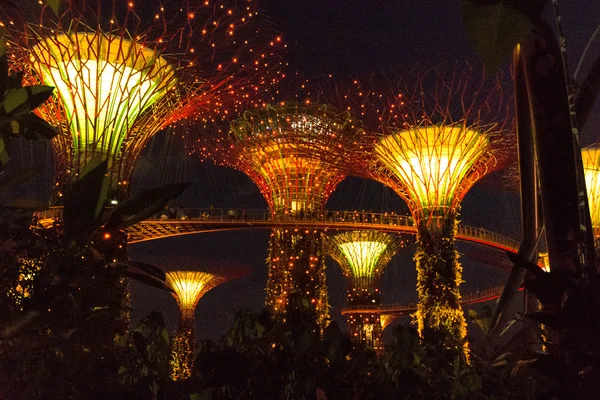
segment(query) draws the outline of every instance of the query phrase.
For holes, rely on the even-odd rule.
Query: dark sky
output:
[[[462,23],[460,0],[404,0],[366,1],[362,0],[272,0],[263,2],[262,8],[280,28],[289,46],[288,57],[291,67],[307,74],[324,73],[354,75],[398,65],[410,66],[417,62],[435,63],[465,59],[477,63],[477,58],[468,41]],[[217,257],[247,264],[252,271],[248,277],[225,284],[212,290],[200,301],[196,313],[196,333],[199,338],[218,338],[231,324],[234,311],[247,304],[257,309],[263,304],[269,231],[256,231],[202,234],[139,244],[129,248],[131,258],[171,268],[180,267],[203,268],[193,262],[198,257]],[[143,161],[138,186],[143,186],[144,179],[162,174],[164,165],[185,165],[173,175],[195,183],[180,200],[185,206],[259,208],[266,208],[266,204],[253,184],[241,173],[200,163],[191,158],[180,155],[158,163],[150,157]],[[502,191],[495,191],[483,185],[472,189],[463,202],[462,219],[465,224],[480,226],[517,237],[519,233],[518,194]],[[328,204],[328,208],[407,210],[401,200],[390,191],[377,184],[352,178],[342,183]],[[573,68],[583,51],[586,42],[600,21],[600,8],[597,0],[583,0],[578,2],[562,2],[563,21]],[[412,259],[413,248],[408,248],[395,258],[387,270],[381,288],[385,302],[416,301],[416,275]],[[176,327],[178,316],[176,304],[169,294],[133,283],[132,288],[133,323],[154,309],[161,311],[170,327]],[[464,292],[495,286],[503,281],[504,271],[468,258],[468,254],[479,251],[477,246],[460,244],[465,272]],[[345,285],[338,267],[328,260],[328,275],[333,316],[338,316],[345,297]],[[193,265],[181,265],[189,261]],[[504,257],[500,254],[491,257]]]

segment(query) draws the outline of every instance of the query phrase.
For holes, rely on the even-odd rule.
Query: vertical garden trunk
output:
[[[372,347],[380,353],[383,349],[383,331],[379,314],[380,313],[368,312],[364,313],[349,314],[348,319],[348,331],[354,343],[358,345],[365,344]],[[365,287],[359,284],[354,284],[349,288],[348,303],[349,306],[377,306],[381,305],[381,297],[378,291],[373,287]]]
[[[177,332],[175,334],[172,339],[171,346],[171,351],[169,363],[170,369],[169,374],[174,381],[181,380],[185,380],[191,377],[191,373],[193,368],[194,359],[195,341],[193,327],[193,318],[187,318],[182,315]]]
[[[434,220],[422,220],[417,223],[417,251],[415,257],[417,268],[417,288],[419,301],[416,314],[419,332],[424,339],[443,342],[446,347],[458,347],[466,335],[466,323],[460,303],[459,287],[462,281],[462,267],[458,260],[458,253],[455,248],[455,238],[457,222],[455,216],[451,214]]]
[[[315,315],[315,321],[323,330],[329,317],[328,310],[328,302],[325,269],[325,257],[323,245],[323,233],[316,230],[288,229],[278,228],[272,230],[270,242],[269,264],[269,274],[266,291],[266,306],[275,316],[283,317],[291,295],[297,295],[309,304]]]

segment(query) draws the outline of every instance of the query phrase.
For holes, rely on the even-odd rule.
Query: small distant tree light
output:
[[[177,301],[180,311],[180,321],[178,330],[172,341],[172,347],[170,365],[170,372],[172,380],[184,380],[190,378],[193,365],[193,355],[195,347],[194,330],[194,311],[201,297],[211,289],[228,280],[226,277],[206,272],[194,271],[173,271],[166,273],[166,283],[173,291],[173,296]]]

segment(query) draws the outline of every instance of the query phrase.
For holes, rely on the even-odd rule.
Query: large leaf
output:
[[[30,112],[47,100],[51,95],[54,88],[50,86],[40,85],[34,85],[30,86],[12,89],[8,89],[5,93],[2,110],[8,115],[22,115]]]
[[[9,146],[9,142],[8,138],[4,138],[0,133],[0,172],[3,170],[10,159],[9,151],[8,146]],[[1,189],[1,184],[0,186],[0,191]]]
[[[106,229],[123,229],[128,227],[148,218],[163,209],[169,202],[183,192],[189,185],[189,183],[177,183],[175,184],[169,184],[158,187],[145,190],[137,196],[119,205],[108,217],[105,226]]]
[[[133,268],[139,269],[149,275],[163,281],[166,279],[166,273],[161,269],[152,265],[146,263],[129,260],[125,260],[123,261],[118,261],[114,264],[124,267],[129,270]]]
[[[126,276],[136,280],[147,285],[163,290],[169,291],[170,293],[174,291],[163,282],[155,278],[142,274],[136,272],[128,271],[123,272]]]
[[[104,204],[106,200],[109,186],[108,180],[105,176],[107,171],[107,161],[102,161],[94,160],[89,162],[82,171],[80,179],[73,184],[70,192],[64,202],[64,234],[67,241],[70,245],[75,244],[82,244],[86,243],[90,236],[100,225],[100,215]]]
[[[60,7],[61,1],[62,0],[46,0],[46,2],[50,8],[51,8],[54,13],[54,14],[58,16],[58,12]]]
[[[0,177],[0,192],[3,191],[9,190],[20,184],[28,181],[32,178],[37,175],[41,173],[41,168],[37,167],[31,168],[24,168],[17,171],[12,171],[9,173],[3,173]]]
[[[481,330],[484,334],[488,334],[492,317],[492,309],[488,306],[484,306],[480,314],[476,312],[478,311],[469,308],[468,313],[471,321],[475,323]]]
[[[32,113],[21,115],[11,121],[12,134],[16,135],[20,135],[29,140],[51,139],[57,135],[58,131],[43,119]]]
[[[475,48],[489,71],[497,67],[507,58],[511,55],[513,50],[518,43],[523,40],[531,28],[531,22],[526,13],[511,6],[504,1],[463,0],[464,23],[468,34]]]

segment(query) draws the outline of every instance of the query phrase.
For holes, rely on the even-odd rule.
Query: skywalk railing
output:
[[[361,211],[345,211],[327,210],[319,212],[301,211],[280,215],[272,215],[270,211],[264,209],[178,208],[167,208],[140,224],[154,223],[159,222],[177,224],[187,223],[225,225],[238,225],[242,224],[253,225],[278,225],[328,227],[363,228],[374,229],[378,228],[387,229],[398,227],[398,231],[416,233],[412,216],[392,213],[377,213]],[[456,237],[484,244],[492,244],[513,250],[517,250],[520,242],[506,236],[484,229],[459,224]],[[35,213],[40,220],[62,218],[62,207],[55,207]]]

